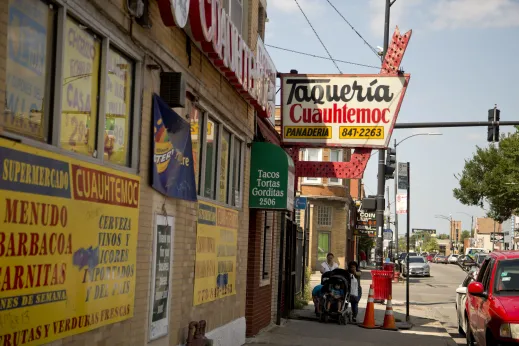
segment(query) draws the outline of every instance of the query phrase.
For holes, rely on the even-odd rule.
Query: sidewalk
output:
[[[456,345],[441,323],[428,316],[429,312],[427,307],[410,307],[410,321],[413,325],[412,330],[401,330],[396,332],[377,329],[371,330],[361,328],[353,324],[342,326],[332,322],[325,324],[319,322],[314,312],[313,302],[309,302],[307,306],[300,310],[293,311],[291,318],[282,325],[274,328],[254,338],[248,340],[247,345],[270,345],[274,346],[297,345],[303,346],[328,345],[391,345],[412,346],[425,345],[429,346],[444,345]],[[361,279],[363,290],[363,296],[360,301],[357,321],[362,324],[371,281],[370,268],[364,268]],[[397,325],[405,323],[405,301],[392,300],[395,320]],[[382,304],[375,304],[375,320],[377,325],[383,325],[386,306]],[[319,284],[321,275],[317,272],[311,276],[310,284],[311,288]]]

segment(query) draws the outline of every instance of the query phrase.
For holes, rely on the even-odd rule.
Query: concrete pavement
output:
[[[414,327],[410,330],[403,330],[396,332],[380,330],[366,330],[354,325],[340,326],[334,323],[322,324],[316,320],[312,303],[303,309],[295,311],[291,319],[287,321],[282,325],[249,340],[247,345],[256,345],[265,344],[274,346],[295,345],[404,345],[426,345],[430,346],[439,345],[455,345],[464,344],[464,339],[457,334],[457,324],[455,308],[455,290],[465,277],[465,273],[458,267],[454,265],[431,264],[431,278],[410,278],[410,317]],[[393,284],[393,308],[396,322],[405,321],[405,281]],[[358,322],[363,321],[369,287],[371,281],[369,270],[365,269],[362,276],[363,296],[359,305],[359,311]],[[375,303],[375,318],[377,324],[382,324],[385,311],[385,305]],[[320,282],[320,274],[312,275],[310,284],[312,288]]]

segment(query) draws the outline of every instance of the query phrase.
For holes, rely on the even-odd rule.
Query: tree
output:
[[[439,234],[437,238],[441,240],[449,239],[451,237],[447,234]]]
[[[502,137],[497,145],[491,143],[488,148],[476,147],[476,152],[470,160],[466,160],[464,168],[461,174],[455,175],[459,181],[459,187],[453,190],[454,197],[466,205],[484,207],[485,202],[489,205],[487,216],[501,223],[510,218],[513,213],[519,209],[519,184],[515,184],[519,181],[519,127],[516,126],[515,132]]]
[[[372,248],[374,248],[374,242],[375,242],[374,238],[373,238],[362,236],[363,237],[358,237],[360,238],[359,243],[359,250],[363,250],[369,258],[371,251]]]
[[[471,232],[467,230],[463,230],[460,236],[460,240],[463,245],[465,239],[471,237]]]
[[[429,240],[424,243],[424,248],[426,252],[435,252],[439,251],[439,245],[437,239],[433,237],[432,236]]]
[[[407,237],[400,237],[398,240],[399,253],[400,252],[407,252]],[[410,244],[410,249],[411,247],[411,242]],[[414,248],[414,243],[413,246]]]

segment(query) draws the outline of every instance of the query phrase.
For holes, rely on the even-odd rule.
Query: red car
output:
[[[510,345],[519,345],[519,251],[491,252],[481,266],[476,280],[468,285],[468,293],[466,303],[466,329],[467,345]]]
[[[426,258],[428,262],[433,262],[434,259],[436,255],[435,253],[430,253],[432,254],[429,254]]]

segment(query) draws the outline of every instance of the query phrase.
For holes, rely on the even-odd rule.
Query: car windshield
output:
[[[495,276],[494,291],[499,294],[508,295],[519,295],[519,259],[513,259],[509,260],[503,260],[498,262],[497,268]]]
[[[409,259],[409,263],[425,263],[424,258],[422,257],[410,257]]]
[[[417,256],[417,253],[412,252],[408,254],[410,255],[408,256]]]

